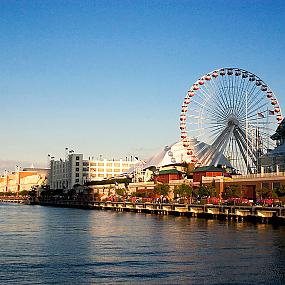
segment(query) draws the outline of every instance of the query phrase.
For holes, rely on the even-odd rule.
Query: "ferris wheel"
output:
[[[260,171],[260,157],[275,147],[274,141],[270,138],[274,133],[278,125],[282,120],[282,114],[280,106],[276,97],[273,92],[263,80],[251,72],[238,68],[222,68],[213,71],[203,76],[192,85],[187,94],[183,102],[180,117],[180,121],[181,139],[187,154],[187,161],[197,165],[219,165],[219,157],[223,156],[229,161],[231,166],[243,173],[252,173]],[[193,145],[193,141],[197,143],[204,142],[204,148],[198,148]]]

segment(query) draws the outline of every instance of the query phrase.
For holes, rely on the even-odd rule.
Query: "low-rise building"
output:
[[[165,170],[160,170],[158,175],[156,179],[156,181],[160,182],[161,183],[168,183],[173,180],[180,180],[184,177],[183,176],[182,172],[181,172],[176,169],[167,169]]]
[[[84,159],[82,154],[70,153],[65,160],[61,159],[57,160],[51,158],[50,165],[50,171],[48,179],[48,182],[52,190],[53,189],[71,189],[74,185],[78,184],[82,185],[89,181],[103,180],[103,179],[121,176],[122,174],[127,172],[130,168],[135,165],[137,161],[129,160],[112,160],[102,159],[98,160],[90,159]]]
[[[22,191],[27,190],[27,191],[31,190],[35,187],[41,187],[41,186],[46,184],[47,180],[48,169],[38,169],[34,168],[32,169],[25,169],[21,171],[14,172],[10,174],[6,174],[0,177],[0,192],[5,193],[11,192],[14,193],[19,193]]]

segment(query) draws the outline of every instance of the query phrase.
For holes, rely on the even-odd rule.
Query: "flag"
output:
[[[271,110],[268,110],[269,114],[270,115],[274,115],[275,112]]]
[[[257,112],[258,118],[265,118],[265,116],[263,114],[259,112],[258,114]]]

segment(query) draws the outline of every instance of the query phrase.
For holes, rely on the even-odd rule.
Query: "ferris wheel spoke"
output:
[[[233,109],[236,105],[237,107],[237,102],[236,102],[239,97],[237,92],[238,88],[236,87],[240,86],[241,82],[240,84],[240,76],[235,76],[234,78],[234,82],[232,88],[233,86],[233,94],[232,103]]]
[[[279,108],[278,100],[272,93],[271,89],[257,76],[245,70],[237,68],[223,68],[211,72],[201,77],[193,86],[189,92],[194,92],[193,94],[187,93],[187,102],[183,104],[180,120],[181,135],[182,139],[186,136],[194,138],[192,145],[195,146],[195,152],[199,157],[196,156],[202,164],[211,163],[217,165],[221,160],[222,156],[226,157],[232,166],[240,169],[241,173],[247,172],[252,172],[254,168],[258,169],[259,159],[260,155],[267,153],[270,148],[274,146],[274,142],[270,137],[274,132],[282,115],[281,110],[277,111],[273,115],[270,113],[272,100],[276,100]],[[193,160],[193,155],[189,159]]]
[[[236,106],[235,108],[238,112],[239,114],[239,111],[243,105],[243,99],[244,93],[243,91],[245,87],[245,81],[244,79],[240,79],[240,85],[236,86],[236,95],[235,106]]]
[[[256,151],[253,147],[253,144],[251,136],[245,134],[247,133],[245,132],[240,128],[237,128],[238,131],[241,135],[242,140],[248,149],[249,154],[251,159],[254,161],[254,159],[256,156]]]
[[[217,101],[216,104],[220,106],[220,107],[223,111],[224,113],[227,109],[227,106],[226,106],[224,101],[222,100],[223,96],[222,92],[221,91],[221,86],[216,83],[214,79],[210,84],[211,84],[212,87],[214,84],[214,88],[216,91],[217,96],[215,97]]]
[[[221,115],[219,113],[215,113],[215,111],[210,109],[208,108],[210,107],[205,107],[205,105],[204,105],[200,102],[199,102],[194,99],[192,99],[192,102],[196,104],[202,108],[202,109],[206,110],[207,113],[212,115],[215,118],[221,118]]]
[[[255,89],[253,91],[254,93],[249,94],[252,95],[248,97],[248,106],[255,105],[255,102],[259,102],[257,101],[260,100],[260,96],[258,96],[264,92],[262,90],[258,88],[256,92],[256,86]]]
[[[261,109],[269,104],[265,103],[264,103],[260,106],[256,107],[252,110],[250,112],[249,111],[247,115],[249,116],[253,114],[259,115],[257,114],[260,113],[259,110],[263,110]]]
[[[211,108],[214,109],[219,110],[219,113],[222,114],[224,113],[225,109],[224,109],[220,107],[219,109],[215,108]],[[204,88],[201,88],[204,93],[208,94],[208,92],[206,92]],[[210,97],[211,96],[207,97],[210,98]],[[213,107],[215,107],[214,105]]]
[[[233,94],[234,90],[233,85],[234,87],[233,82],[233,76],[229,76],[226,81],[228,82],[228,97],[230,108],[233,108],[234,106],[232,102]]]
[[[228,88],[225,84],[224,79],[224,75],[221,80],[222,81],[218,81],[218,85],[220,86],[220,96],[221,100],[219,101],[222,101],[225,107],[225,109],[230,109],[230,106],[228,98]]]
[[[221,91],[222,91],[223,100],[227,108],[230,109],[229,97],[229,93],[228,90],[229,89],[226,81],[225,76],[223,76],[221,81],[220,82],[220,83],[222,87]]]
[[[259,134],[263,135],[264,138],[270,138],[270,136],[267,131],[261,128],[259,129],[258,130]],[[252,137],[252,131],[256,131],[256,129],[253,129],[249,131],[246,130],[246,127],[242,126],[240,126],[240,128],[244,134],[248,133],[248,135]]]
[[[259,101],[255,102],[255,104],[249,105],[249,107],[250,111],[246,114],[250,115],[254,113],[254,111],[257,115],[257,112],[256,112],[258,109],[258,113],[265,113],[267,111],[268,114],[268,102],[264,101],[262,101],[257,102]],[[265,109],[264,111],[263,107],[267,107],[266,111]]]
[[[238,144],[238,146],[244,160],[247,170],[247,171],[251,173],[251,169],[249,165],[249,149],[244,140],[237,130],[236,129],[235,134],[236,140]]]
[[[248,95],[246,90],[248,89],[249,81],[246,81],[246,79],[244,79],[244,83],[241,90],[240,89],[241,93],[240,92],[241,96],[242,96],[238,106],[237,111],[238,113],[242,113],[242,111],[243,111],[246,104],[246,99]]]
[[[243,160],[243,163],[241,164],[240,162],[240,167],[243,168],[242,165],[242,164],[245,164],[245,166],[248,172],[247,158],[246,153],[245,153],[241,143],[238,137],[236,135],[236,140],[237,146],[236,148],[238,153],[239,151]]]
[[[209,149],[209,150],[205,155],[204,160],[207,164],[208,163],[211,161],[211,163],[217,164],[219,160],[223,153],[223,151],[225,147],[230,136],[230,128],[227,127],[216,139]],[[216,160],[215,158],[216,156]]]
[[[245,84],[246,82],[240,75],[239,77],[238,84],[235,89],[236,91],[235,99],[235,103],[234,103],[236,107],[235,108],[237,113],[240,114],[240,111],[244,105],[243,104],[244,93],[243,90],[245,88]]]
[[[216,104],[221,109],[223,113],[227,111],[228,107],[222,99],[223,96],[220,88],[218,88],[216,84],[215,85],[215,90],[216,90],[214,94],[216,93],[217,94],[216,99],[215,105]],[[212,81],[211,83],[215,83],[215,82],[216,81]],[[213,89],[212,85],[210,85],[212,88]]]
[[[244,111],[244,106],[246,105],[246,101],[248,102],[250,94],[250,93],[249,89],[250,85],[251,82],[246,78],[245,80],[244,78],[245,82],[242,92],[243,92],[243,96],[242,100],[239,110],[240,113],[243,109]]]

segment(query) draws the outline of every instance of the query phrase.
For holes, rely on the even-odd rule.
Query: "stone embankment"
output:
[[[60,200],[47,200],[43,201],[40,201],[40,205],[47,206],[67,207],[88,209],[107,210],[154,214],[161,215],[170,215],[194,217],[210,219],[241,221],[247,221],[255,223],[272,223],[285,225],[285,207],[274,207],[252,206],[238,206],[216,205],[205,204],[207,205],[187,204],[163,203],[142,203],[120,202],[100,202]]]

